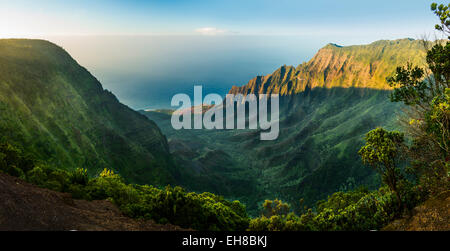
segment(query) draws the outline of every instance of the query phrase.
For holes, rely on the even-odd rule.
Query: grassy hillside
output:
[[[94,174],[106,167],[116,170],[129,181],[141,183],[166,184],[175,180],[176,173],[168,149],[166,140],[156,125],[145,117],[121,104],[113,94],[103,89],[100,83],[85,69],[79,65],[61,48],[47,41],[35,40],[0,40],[0,124],[1,140],[16,144],[35,157],[63,169],[73,169],[77,167],[87,168],[90,173]]]

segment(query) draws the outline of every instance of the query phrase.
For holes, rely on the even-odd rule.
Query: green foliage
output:
[[[430,110],[426,112],[425,117],[425,125],[424,130],[430,135],[434,138],[437,144],[441,149],[443,156],[448,155],[450,151],[450,130],[449,132],[450,124],[450,88],[447,88],[444,94],[439,96],[436,96],[431,103]]]
[[[80,168],[76,168],[70,175],[70,182],[74,184],[85,185],[88,183],[89,179],[88,172],[87,174],[87,169]]]
[[[180,187],[173,188],[169,186],[164,189],[160,189],[146,185],[146,186],[126,184],[122,178],[111,170],[105,169],[96,178],[89,178],[86,169],[81,168],[71,171],[55,169],[47,165],[38,163],[26,156],[17,148],[7,143],[0,144],[0,171],[12,175],[22,178],[35,185],[60,192],[70,193],[74,199],[97,200],[109,200],[118,206],[129,217],[151,219],[163,224],[170,223],[183,227],[198,230],[220,230],[235,231],[248,229],[249,220],[245,206],[238,201],[227,201],[223,197],[208,193],[197,194],[187,192]]]
[[[402,133],[395,131],[391,132],[386,130],[382,128],[378,128],[373,130],[366,134],[365,141],[366,139],[366,145],[362,147],[359,153],[362,156],[363,162],[375,167],[375,168],[384,170],[380,173],[384,174],[396,166],[403,147],[404,137]]]
[[[445,89],[450,87],[449,85],[450,77],[450,44],[448,41],[445,43],[436,43],[427,53],[426,61],[429,68],[433,75],[431,80],[429,84],[430,94],[435,96],[439,95],[443,95],[445,93]]]
[[[446,42],[445,44],[437,41],[427,53],[426,60],[428,67],[432,74],[431,76],[426,76],[426,71],[423,69],[416,66],[414,68],[410,62],[404,67],[398,67],[394,75],[387,79],[390,86],[395,88],[391,96],[391,100],[394,102],[402,102],[409,106],[418,107],[422,113],[430,109],[431,103],[438,97],[444,96],[447,88],[449,88],[450,70],[450,43]]]
[[[383,187],[376,191],[369,191],[364,188],[360,188],[353,191],[345,192],[337,192],[330,196],[327,201],[318,202],[316,211],[310,209],[298,216],[294,213],[290,213],[286,215],[274,215],[270,217],[263,216],[251,220],[249,227],[249,231],[358,231],[379,230],[393,220],[401,215],[403,208],[399,206],[398,200],[394,193],[385,187]],[[402,185],[402,197],[409,201],[406,204],[409,210],[423,200],[423,194],[412,186]]]
[[[423,81],[424,71],[422,68],[416,67],[418,66],[413,67],[409,62],[406,67],[398,67],[394,76],[386,78],[388,82],[391,87],[396,87],[396,89],[390,94],[392,102],[398,102],[403,101],[407,105],[413,105],[420,104],[424,100],[428,100],[429,98],[427,94],[428,87],[427,83]]]
[[[162,224],[169,223],[184,227],[198,230],[227,231],[246,230],[249,220],[244,205],[237,201],[231,202],[225,200],[221,197],[210,193],[189,193],[180,187],[173,188],[169,186],[164,189],[160,189],[150,186],[130,185],[126,185],[117,174],[113,176],[99,177],[91,180],[86,188],[87,192],[92,199],[103,199],[108,198],[118,206],[127,215],[134,218],[152,219]]]
[[[447,88],[445,94],[437,96],[431,101],[429,108],[420,114],[421,120],[411,120],[410,127],[416,131],[416,133],[409,153],[413,159],[411,168],[421,186],[432,195],[436,195],[443,191],[450,189],[450,153],[449,149],[450,143],[450,112],[449,108],[450,100],[450,88]]]
[[[275,215],[286,216],[290,211],[290,207],[287,203],[283,203],[281,200],[277,199],[273,200],[275,201],[267,200],[265,201],[263,205],[264,211],[264,215],[267,217],[271,217]]]
[[[390,132],[382,128],[378,128],[367,133],[365,138],[366,142],[366,145],[362,147],[358,153],[361,155],[363,162],[373,167],[378,171],[382,178],[384,183],[398,196],[399,196],[397,185],[402,178],[401,172],[399,168],[399,164],[402,154],[406,151],[406,147],[404,144],[404,134],[396,131]],[[400,202],[402,200],[398,198]]]
[[[431,10],[438,16],[440,20],[440,24],[437,24],[435,27],[436,29],[448,34],[449,32],[450,34],[450,2],[447,6],[443,4],[438,5],[437,3],[432,3],[431,6]]]
[[[417,106],[423,110],[428,110],[431,101],[437,96],[444,95],[446,88],[449,88],[450,70],[450,43],[443,44],[438,42],[433,45],[431,49],[427,52],[426,61],[430,71],[433,73],[432,76],[426,76],[426,71],[422,68],[415,66],[413,67],[411,63],[407,63],[406,67],[398,67],[393,76],[387,78],[387,81],[390,86],[395,88],[391,95],[391,102],[402,102],[409,106]]]
[[[0,171],[4,172],[16,177],[24,177],[24,174],[32,169],[34,165],[33,161],[30,157],[23,154],[21,150],[12,145],[8,143],[0,143]]]
[[[409,106],[410,122],[406,129],[412,139],[412,144],[409,148],[408,153],[412,161],[410,171],[416,178],[421,187],[431,195],[450,189],[450,148],[450,113],[449,108],[450,82],[450,44],[448,40],[435,42],[426,54],[427,70],[409,64],[405,67],[399,67],[393,77],[388,79],[389,84],[395,88],[391,97],[393,102],[402,102]],[[430,8],[440,18],[440,24],[436,25],[436,29],[448,34],[450,21],[449,12],[449,6],[433,3]]]
[[[199,230],[207,230],[211,231],[222,230],[232,231],[233,230],[245,230],[248,226],[249,220],[244,206],[239,201],[230,202],[225,200],[221,197],[210,193],[204,193],[200,194],[194,193],[189,193],[180,187],[173,188],[169,186],[162,190],[147,186],[140,186],[136,188],[142,196],[139,202],[126,205],[124,211],[129,215],[135,217],[142,217],[150,219],[155,219],[161,222],[169,222],[183,227],[187,227]]]

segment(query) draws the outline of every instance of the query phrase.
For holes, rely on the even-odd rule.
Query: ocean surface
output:
[[[282,65],[292,65],[296,66],[312,58],[319,49],[330,42],[330,38],[311,38],[299,36],[238,36],[167,36],[156,35],[152,36],[86,36],[52,37],[47,39],[61,46],[69,52],[81,65],[85,67],[102,83],[104,88],[113,92],[119,99],[123,103],[134,109],[149,109],[170,108],[171,99],[175,94],[184,93],[193,96],[193,85],[202,85],[204,94],[214,93],[225,95],[233,85],[243,86],[251,79],[258,75],[266,75],[271,73]]]

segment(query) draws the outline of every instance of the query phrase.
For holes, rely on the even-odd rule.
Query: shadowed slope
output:
[[[61,48],[49,42],[40,40],[0,40],[0,129],[2,140],[14,143],[21,146],[35,157],[61,168],[72,169],[78,167],[86,167],[91,174],[95,174],[106,167],[116,170],[129,181],[142,183],[165,184],[175,181],[176,171],[173,167],[166,140],[158,128],[153,122],[119,102],[113,94],[103,89],[100,83],[85,69],[79,65]]]

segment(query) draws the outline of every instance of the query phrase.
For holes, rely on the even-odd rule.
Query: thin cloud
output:
[[[227,30],[215,28],[216,27],[202,27],[204,28],[199,28],[194,31],[197,33],[203,35],[207,35],[212,36],[217,35],[232,34],[235,32],[231,32]]]

